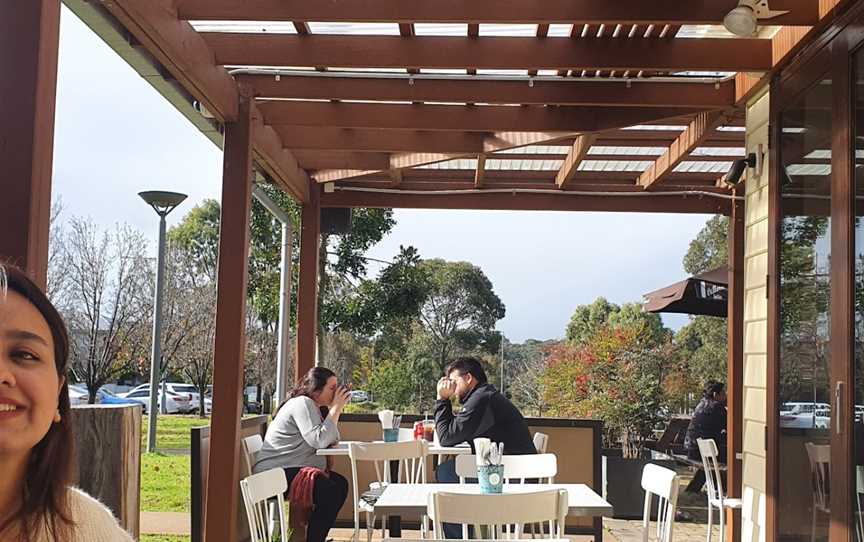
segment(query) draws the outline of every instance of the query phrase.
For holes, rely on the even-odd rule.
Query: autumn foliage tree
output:
[[[542,378],[545,398],[553,415],[564,417],[577,417],[601,419],[604,423],[604,439],[606,447],[622,446],[624,457],[638,457],[645,443],[652,435],[653,427],[662,420],[666,407],[666,395],[664,391],[665,367],[672,354],[672,346],[670,341],[658,344],[646,338],[645,330],[634,327],[606,327],[601,328],[580,345],[562,344],[551,348],[546,371]]]

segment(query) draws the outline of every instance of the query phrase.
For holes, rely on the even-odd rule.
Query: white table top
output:
[[[429,445],[429,455],[450,455],[471,454],[471,449],[467,444],[448,447],[431,444]],[[341,441],[336,446],[329,448],[317,450],[316,455],[321,456],[348,456],[348,441]]]
[[[429,494],[440,491],[458,493],[480,494],[479,484],[389,484],[375,503],[375,512],[390,515],[421,515],[426,512]],[[503,493],[527,493],[553,489],[564,489],[568,490],[569,516],[612,516],[613,506],[585,484],[504,484]]]

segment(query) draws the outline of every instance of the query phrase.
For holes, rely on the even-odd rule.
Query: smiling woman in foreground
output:
[[[73,445],[69,415],[70,409],[66,379],[69,343],[65,323],[42,291],[19,269],[0,265],[0,541],[45,542],[73,542],[132,541],[131,537],[122,530],[109,510],[96,500],[70,485]]]

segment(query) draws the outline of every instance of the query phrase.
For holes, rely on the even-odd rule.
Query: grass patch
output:
[[[157,419],[157,448],[162,449],[190,449],[191,429],[195,427],[205,426],[210,424],[209,418],[201,418],[197,415],[159,415]],[[142,420],[142,450],[146,450],[147,436],[149,421],[145,415]]]
[[[158,453],[141,453],[141,510],[147,511],[170,512],[190,512],[191,483],[190,478],[191,470],[190,455],[165,455]]]
[[[164,535],[145,534],[141,535],[140,542],[190,542],[190,536]]]

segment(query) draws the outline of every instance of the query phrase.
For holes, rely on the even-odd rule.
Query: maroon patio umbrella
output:
[[[728,268],[724,266],[719,268],[696,275],[671,285],[643,295],[643,312],[653,312],[678,313],[727,317],[727,302]]]

